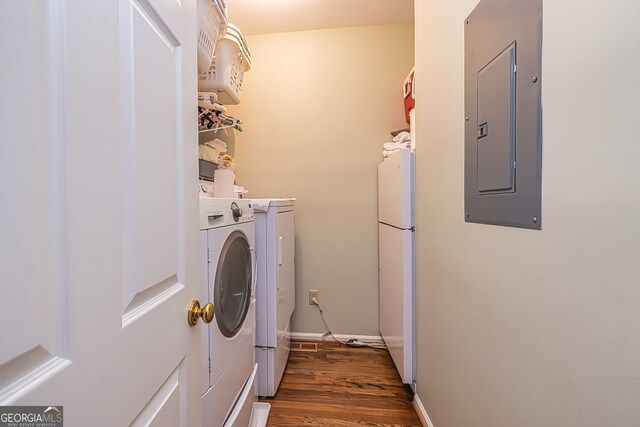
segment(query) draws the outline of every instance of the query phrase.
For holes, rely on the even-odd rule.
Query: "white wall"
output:
[[[249,36],[248,42],[252,55],[252,69],[245,75],[242,102],[229,111],[243,120],[245,132],[235,134],[235,157],[238,164],[237,182],[249,190],[248,197],[296,197],[296,268],[297,296],[292,328],[297,332],[325,332],[317,308],[308,304],[308,289],[318,289],[327,320],[336,334],[378,335],[377,190],[377,165],[381,160],[382,143],[391,139],[389,132],[407,126],[403,115],[402,84],[413,63],[413,25],[385,25],[343,28]]]
[[[417,122],[418,355],[418,394],[436,427],[640,426],[640,208],[640,146],[638,135],[640,87],[640,33],[638,26],[640,3],[623,0],[560,0],[544,2],[543,35],[543,231],[536,231],[463,223],[463,97],[464,19],[477,4],[477,0],[446,1],[416,1],[416,78],[418,87]]]

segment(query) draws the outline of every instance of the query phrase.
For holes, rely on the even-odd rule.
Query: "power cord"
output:
[[[382,349],[387,349],[386,345],[382,342],[363,342],[357,339],[353,338],[347,339],[346,341],[342,341],[335,337],[327,323],[325,317],[324,319],[323,311],[318,301],[317,302],[316,297],[312,298],[312,303],[317,306],[322,320],[327,330],[327,331],[322,337],[323,341],[325,340],[326,336],[330,336],[336,341],[342,344],[350,347],[359,348],[365,347],[369,348]]]

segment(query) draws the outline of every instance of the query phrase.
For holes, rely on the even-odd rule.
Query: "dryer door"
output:
[[[251,300],[252,268],[250,246],[244,233],[237,231],[233,231],[226,240],[222,248],[217,266],[214,287],[214,294],[215,316],[220,331],[225,337],[230,338],[236,335],[241,329],[247,316]]]

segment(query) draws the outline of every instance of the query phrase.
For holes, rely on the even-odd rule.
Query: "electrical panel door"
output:
[[[465,221],[470,222],[535,229],[541,229],[541,177],[542,165],[541,72],[542,0],[482,0],[465,21]]]

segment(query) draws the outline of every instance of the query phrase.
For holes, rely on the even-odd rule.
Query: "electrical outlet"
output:
[[[309,303],[310,305],[314,305],[313,299],[315,298],[316,301],[319,305],[319,290],[309,290]]]

